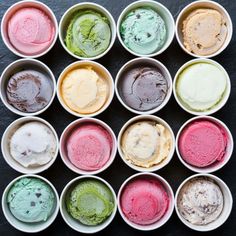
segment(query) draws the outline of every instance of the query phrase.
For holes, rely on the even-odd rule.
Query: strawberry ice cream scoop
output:
[[[13,14],[8,23],[8,35],[10,42],[15,49],[21,53],[30,56],[35,55],[41,53],[47,49],[51,44],[55,36],[55,27],[52,21],[46,13],[36,8],[30,7],[28,8],[24,8],[20,9]]]
[[[184,129],[180,135],[179,143],[178,143],[181,156],[188,164],[198,167],[206,167],[216,163],[222,161],[225,155],[227,146],[227,135],[225,130],[221,127],[215,123],[206,120],[202,120],[191,123]]]
[[[82,170],[89,171],[94,171],[100,169],[107,163],[110,158],[112,149],[112,139],[110,133],[102,127],[98,125],[92,124],[86,124],[79,126],[76,130],[72,132],[71,136],[68,138],[66,146],[67,150],[67,154],[69,159],[73,165]]]
[[[122,193],[121,198],[121,208],[123,212],[127,219],[134,223],[141,225],[149,225],[154,223],[161,219],[165,214],[168,209],[169,203],[169,197],[162,183],[155,179],[136,179],[126,185]]]

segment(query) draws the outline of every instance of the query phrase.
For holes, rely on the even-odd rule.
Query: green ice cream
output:
[[[54,209],[55,203],[55,196],[50,186],[41,180],[36,178],[24,177],[14,183],[13,187],[8,191],[7,201],[9,205],[9,208],[14,217],[23,222],[29,223],[33,223],[45,221],[50,217]]]
[[[103,222],[110,216],[113,211],[114,207],[114,199],[112,194],[109,188],[103,183],[96,180],[84,180],[77,185],[70,193],[67,197],[66,201],[67,209],[71,216],[79,221],[83,224],[88,225],[97,225]]]
[[[157,12],[150,8],[146,7],[147,8],[138,8],[133,10],[128,13],[124,19],[121,24],[120,31],[122,39],[124,43],[128,48],[134,52],[139,54],[146,55],[156,52],[161,49],[165,42],[166,41],[167,33],[165,22]]]
[[[108,19],[100,14],[92,10],[87,10],[83,11],[80,11],[75,14],[74,15],[71,20],[67,30],[65,42],[67,47],[70,51],[76,55],[83,57],[93,57],[98,55],[104,52],[109,46],[111,38],[111,31]]]

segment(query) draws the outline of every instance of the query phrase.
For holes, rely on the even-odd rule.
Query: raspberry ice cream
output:
[[[72,164],[78,168],[82,170],[89,171],[94,171],[100,169],[107,163],[110,158],[112,150],[112,138],[108,131],[102,127],[98,125],[94,124],[88,124],[90,123],[79,126],[76,130],[74,130],[68,139],[66,145],[67,151],[67,155]]]
[[[35,55],[41,53],[47,49],[51,44],[55,36],[55,27],[52,21],[46,13],[39,9],[32,7],[26,7],[28,8],[23,8],[16,11],[14,15],[13,14],[8,23],[8,35],[10,42],[15,49],[21,53],[30,56]]]

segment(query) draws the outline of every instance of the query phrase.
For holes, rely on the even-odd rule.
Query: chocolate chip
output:
[[[151,35],[150,33],[147,33],[147,36],[148,38],[152,36]]]
[[[35,194],[37,198],[38,198],[43,194],[39,193],[37,193]]]
[[[140,17],[140,14],[138,14],[136,15],[137,19],[140,19],[141,15]]]
[[[30,204],[31,206],[35,206],[36,204],[36,203],[32,201]]]

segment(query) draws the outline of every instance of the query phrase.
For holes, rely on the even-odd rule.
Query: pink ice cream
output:
[[[180,136],[179,143],[178,142],[181,157],[189,164],[198,167],[206,167],[216,163],[222,161],[225,155],[227,144],[227,137],[226,132],[223,128],[212,122],[206,120],[202,120],[191,123],[181,132]]]
[[[55,27],[51,19],[42,11],[36,8],[30,7],[28,8],[22,8],[15,12],[10,19],[8,23],[8,35],[10,42],[15,49],[21,53],[27,55],[33,55],[41,53],[47,49],[51,44],[55,36]]]
[[[85,124],[80,126],[74,131],[73,131],[71,135],[68,139],[66,144],[67,152],[68,157],[72,164],[78,168],[82,170],[89,171],[94,171],[100,169],[107,163],[110,158],[112,150],[112,139],[110,133],[102,127],[98,125],[92,124]]]
[[[168,208],[169,204],[169,197],[164,187],[158,180],[154,179],[136,179],[126,185],[121,195],[121,201],[120,199],[121,208],[123,212],[127,219],[134,223],[141,225],[149,225],[154,223],[161,219],[165,214]]]

